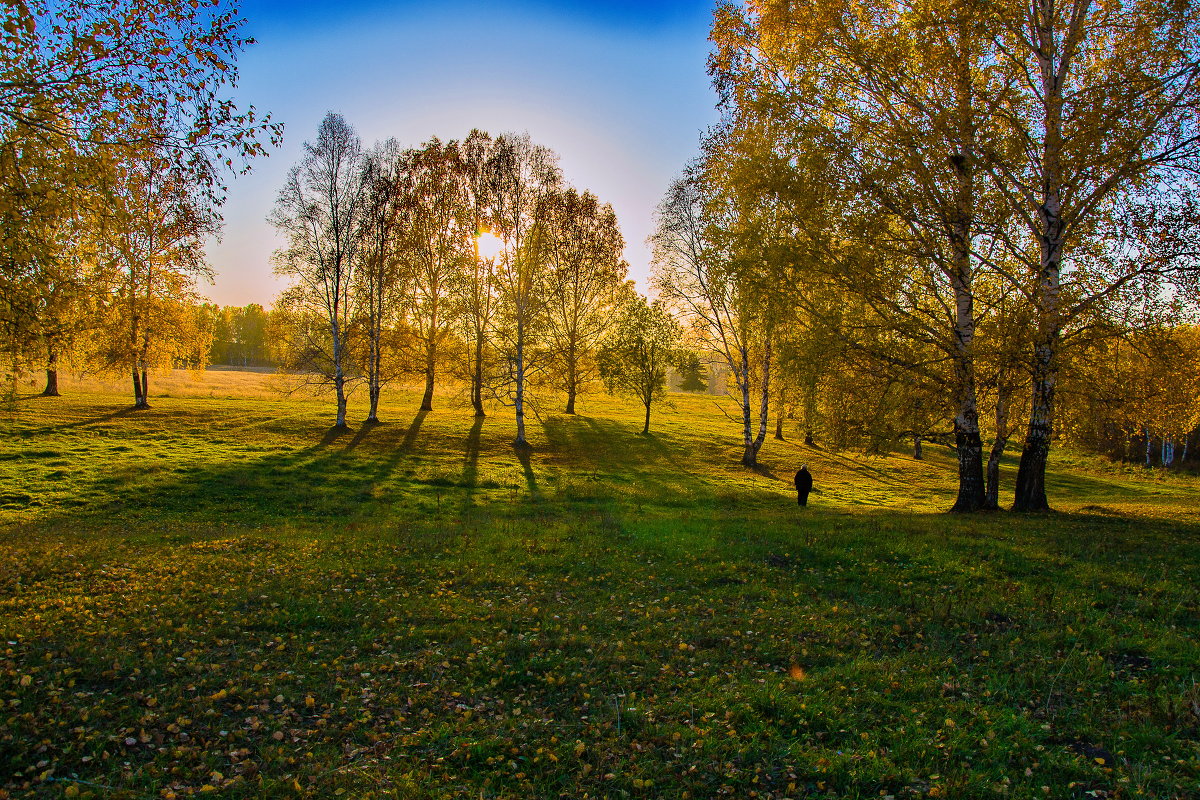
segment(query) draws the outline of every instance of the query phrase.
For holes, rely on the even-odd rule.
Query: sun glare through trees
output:
[[[261,0],[0,0],[0,305],[4,374],[0,446],[0,797],[795,798],[1184,798],[1200,796],[1200,148],[1200,1],[974,0],[958,3],[822,0],[626,3],[350,4],[333,10]],[[253,270],[278,293],[220,305],[203,294],[227,265],[209,259],[238,188],[266,173],[272,184],[254,209],[272,249]],[[699,7],[709,31],[688,34],[716,121],[699,132],[635,57],[678,33]],[[638,161],[679,128],[699,135],[653,179]],[[290,69],[288,92],[261,90],[270,69]],[[639,211],[622,187],[636,184],[652,198]],[[635,43],[597,63],[598,44]],[[635,105],[658,133],[635,135]],[[543,37],[532,57],[513,30]],[[504,114],[468,95],[481,84]],[[408,51],[431,62],[402,69]]]

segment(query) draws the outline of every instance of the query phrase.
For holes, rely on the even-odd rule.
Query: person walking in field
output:
[[[798,496],[798,505],[806,507],[809,494],[813,485],[813,479],[805,463],[796,473],[794,481]]]

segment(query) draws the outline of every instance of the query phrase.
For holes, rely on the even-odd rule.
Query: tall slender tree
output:
[[[661,298],[690,326],[695,336],[725,363],[734,379],[742,426],[743,464],[754,468],[766,435],[769,406],[772,357],[771,322],[763,306],[755,303],[754,291],[745,273],[738,271],[733,251],[716,240],[731,227],[728,219],[714,222],[710,212],[714,205],[706,194],[706,184],[702,166],[698,164],[672,183],[658,209],[656,230],[653,236],[653,282]]]
[[[599,202],[595,195],[568,188],[548,195],[543,215],[547,233],[543,240],[546,265],[546,340],[551,353],[553,382],[567,395],[565,413],[574,415],[578,394],[597,376],[594,351],[613,323],[628,268],[622,257],[624,242],[612,206]]]
[[[408,276],[402,265],[400,240],[410,218],[401,207],[399,170],[401,158],[398,143],[392,138],[373,147],[363,158],[363,209],[359,220],[361,241],[355,291],[359,299],[357,305],[366,342],[365,369],[369,400],[367,423],[379,423],[378,408],[386,373],[384,363],[385,333],[405,307],[400,301]]]
[[[337,406],[335,427],[347,427],[347,373],[355,296],[352,290],[358,253],[362,241],[360,220],[363,213],[365,189],[362,170],[363,150],[356,132],[341,116],[330,111],[319,126],[316,141],[305,143],[302,159],[291,170],[268,220],[286,237],[286,244],[274,254],[276,272],[297,281],[284,295],[285,303],[320,314],[325,326],[320,332],[305,328],[306,366],[334,388]]]
[[[498,253],[491,252],[491,246],[501,242],[492,232],[492,202],[495,178],[494,141],[489,134],[476,129],[470,132],[460,146],[460,165],[467,192],[468,218],[473,231],[472,257],[458,274],[455,292],[460,330],[465,346],[465,375],[469,384],[470,402],[476,417],[485,417],[484,402],[487,370],[493,348],[491,335],[497,303],[495,257]]]
[[[172,159],[152,148],[119,164],[107,194],[110,204],[100,226],[100,253],[116,280],[113,311],[120,333],[113,332],[111,359],[126,366],[131,377],[135,408],[149,408],[149,369],[171,363],[177,353],[174,348],[162,349],[178,330],[177,314],[180,303],[194,303],[195,279],[212,275],[202,254],[205,238],[218,230],[218,218],[208,195],[196,184],[190,170],[180,169]]]
[[[498,343],[507,364],[503,396],[514,407],[517,430],[514,445],[527,448],[525,420],[528,403],[527,390],[530,374],[537,364],[535,348],[540,326],[544,324],[545,284],[544,240],[548,233],[542,215],[548,201],[561,182],[557,156],[547,148],[533,143],[527,134],[504,134],[496,141],[492,159],[491,207],[495,233],[504,240],[504,248],[498,260],[496,276],[498,311],[495,321]]]
[[[417,343],[419,366],[425,385],[420,409],[432,411],[436,377],[442,351],[456,317],[454,289],[459,273],[473,256],[470,205],[457,141],[442,142],[434,137],[419,148],[404,153],[399,171],[399,202],[404,208],[405,223],[402,235],[401,255],[407,277],[408,320]]]

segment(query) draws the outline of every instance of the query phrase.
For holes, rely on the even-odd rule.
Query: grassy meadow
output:
[[[512,415],[500,407],[482,421],[449,396],[422,415],[414,392],[388,391],[379,424],[331,432],[331,402],[282,393],[278,376],[216,371],[152,379],[151,410],[131,412],[122,382],[63,382],[64,398],[23,397],[0,418],[0,798],[342,797],[449,798],[1195,798],[1200,789],[1200,480],[1058,452],[1052,458],[1051,515],[946,515],[954,494],[952,453],[928,444],[925,462],[767,441],[759,472],[740,468],[738,429],[708,396],[677,395],[654,413],[651,436],[641,436],[639,407],[603,396],[582,397],[577,418],[547,406],[530,424],[531,453],[514,452]],[[817,484],[808,509],[798,509],[789,479],[801,462],[809,463]]]

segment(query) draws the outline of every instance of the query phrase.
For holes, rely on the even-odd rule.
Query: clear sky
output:
[[[706,71],[712,0],[476,0],[336,2],[332,0],[244,0],[247,32],[258,41],[239,58],[241,81],[236,96],[286,124],[284,145],[230,184],[222,239],[207,248],[216,284],[201,284],[201,292],[221,305],[270,304],[283,284],[271,274],[270,255],[279,244],[266,219],[286,174],[328,110],[342,114],[367,144],[393,136],[404,146],[414,146],[434,135],[444,139],[463,137],[474,126],[494,134],[520,130],[559,153],[566,180],[614,205],[626,240],[626,257],[640,289],[645,290],[654,210],[669,181],[697,151],[701,131],[716,121],[715,98]]]

